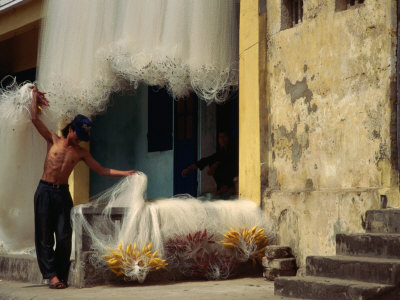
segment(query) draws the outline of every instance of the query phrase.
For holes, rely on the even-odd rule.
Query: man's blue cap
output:
[[[71,128],[75,131],[78,138],[83,141],[89,141],[90,135],[90,129],[92,125],[92,123],[87,117],[80,114],[78,114],[71,123]]]

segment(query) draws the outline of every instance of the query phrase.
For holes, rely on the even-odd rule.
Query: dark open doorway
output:
[[[174,194],[188,193],[194,197],[216,192],[217,187],[213,177],[207,174],[208,166],[201,171],[196,171],[190,172],[186,178],[182,178],[182,171],[203,157],[207,157],[216,153],[218,149],[218,132],[224,132],[229,135],[231,146],[237,149],[238,143],[238,93],[233,93],[229,99],[223,104],[217,104],[213,103],[209,105],[198,99],[194,94],[189,98],[184,100],[180,100],[175,103],[174,118]],[[236,166],[238,161],[233,162]]]
[[[174,194],[189,194],[193,196],[197,196],[197,172],[192,172],[184,179],[181,174],[183,169],[197,161],[197,129],[198,119],[197,115],[198,111],[198,100],[196,94],[191,94],[189,97],[176,101],[174,105],[175,122],[174,131]]]
[[[221,131],[225,131],[231,137],[233,142],[237,145],[239,136],[238,127],[239,122],[238,113],[238,93],[236,92],[223,104],[217,105],[216,113],[217,127],[217,133]]]

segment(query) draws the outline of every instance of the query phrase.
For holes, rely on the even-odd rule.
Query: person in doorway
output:
[[[45,93],[38,91],[37,87],[33,85],[33,100],[31,106],[31,120],[37,130],[47,143],[47,152],[44,164],[44,171],[34,196],[35,230],[35,242],[38,264],[44,279],[49,279],[49,287],[56,289],[66,288],[70,263],[72,229],[70,219],[70,212],[73,205],[68,185],[68,179],[75,165],[82,160],[94,171],[103,176],[114,177],[129,176],[137,171],[132,170],[126,171],[105,168],[98,163],[87,150],[79,146],[80,141],[89,141],[91,121],[83,115],[77,115],[62,131],[62,137],[49,130],[39,117],[42,107],[49,105],[45,97]],[[56,240],[56,247],[53,251],[54,243],[54,235]]]
[[[190,171],[199,169],[201,170],[208,165],[207,175],[213,176],[217,186],[216,195],[235,195],[236,191],[234,179],[238,177],[238,154],[236,149],[225,131],[220,131],[218,134],[218,148],[217,152],[210,156],[201,159],[195,163],[189,166],[182,171],[182,176],[186,178]]]

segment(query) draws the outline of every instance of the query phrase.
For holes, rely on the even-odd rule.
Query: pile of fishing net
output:
[[[73,213],[74,225],[83,227],[90,239],[91,263],[99,270],[110,270],[117,276],[125,280],[143,282],[149,272],[163,271],[178,274],[188,278],[225,279],[235,274],[236,267],[242,263],[249,262],[254,265],[261,262],[268,242],[265,222],[261,209],[255,203],[245,200],[229,200],[203,201],[184,195],[153,201],[146,201],[144,197],[148,178],[142,173],[138,173],[123,179],[119,183],[97,197],[88,204],[75,207]],[[88,208],[101,209],[102,213],[89,223],[84,211]],[[124,213],[121,219],[114,220],[112,214],[113,208],[123,208]]]

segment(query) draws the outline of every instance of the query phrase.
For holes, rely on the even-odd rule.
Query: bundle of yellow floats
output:
[[[143,271],[148,272],[154,269],[158,270],[167,266],[166,261],[162,259],[157,255],[157,251],[152,252],[152,243],[148,244],[147,246],[143,247],[141,251],[137,249],[137,245],[135,242],[134,245],[128,244],[125,249],[123,247],[121,243],[118,249],[109,249],[109,253],[103,256],[106,261],[108,266],[112,272],[118,276],[124,277],[125,280],[129,280],[132,279],[132,275],[136,275],[136,273],[143,273]],[[141,278],[137,278],[139,282]]]
[[[264,228],[257,230],[257,226],[255,226],[251,229],[242,228],[238,230],[231,229],[228,233],[224,235],[225,240],[221,241],[221,244],[230,249],[234,249],[236,256],[240,261],[244,262],[251,259],[254,265],[257,260],[260,264],[263,258],[268,241],[267,237],[266,237]]]
[[[167,260],[160,257],[156,251],[152,251],[152,243],[151,243],[139,250],[135,242],[134,245],[130,244],[124,246],[120,243],[119,248],[115,249],[110,248],[108,253],[103,256],[109,268],[114,274],[127,280],[133,280],[143,282],[148,272],[163,269],[168,266]],[[222,255],[226,263],[226,257],[229,257],[230,263],[234,264],[238,262],[243,262],[252,261],[253,265],[262,261],[268,241],[264,228],[257,229],[258,225],[250,229],[242,227],[236,230],[232,228],[224,235],[224,239],[218,243],[206,243],[210,249],[203,249],[202,253],[218,253],[217,247],[224,246],[218,250],[224,249]],[[175,240],[183,240],[191,237],[195,234],[189,234],[186,236],[176,236]],[[198,254],[189,252],[188,254],[196,255]],[[170,244],[173,239],[170,239],[169,242]]]

